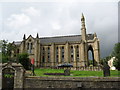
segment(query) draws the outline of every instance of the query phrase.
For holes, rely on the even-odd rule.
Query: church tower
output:
[[[87,37],[86,33],[85,20],[83,13],[82,12],[81,23],[81,66],[87,66],[88,65],[87,60]]]
[[[39,66],[40,64],[40,41],[38,33],[37,34],[37,35],[35,39],[35,66]]]
[[[85,43],[87,39],[86,38],[86,30],[85,23],[85,19],[83,14],[82,12],[81,23],[81,31],[82,39]]]
[[[25,43],[26,45],[25,39],[26,41],[26,36],[25,33],[23,37],[22,48],[21,53],[25,52],[26,48],[24,47],[26,46]]]

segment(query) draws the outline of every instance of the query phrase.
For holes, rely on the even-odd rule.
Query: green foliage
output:
[[[93,66],[93,60],[89,60],[89,65],[92,66]]]
[[[28,70],[30,66],[29,57],[28,59],[28,54],[26,53],[20,53],[20,55],[19,53],[17,57],[19,61],[23,66],[24,68]]]
[[[111,54],[110,56],[105,57],[100,60],[100,62],[103,66],[105,62],[107,65],[108,61],[112,58]]]
[[[1,40],[0,43],[1,52],[2,54],[1,53],[2,57],[2,63],[6,63],[7,62],[10,60],[11,60],[11,51],[14,50],[15,50],[15,46],[12,45],[12,43],[8,43],[8,41],[6,40]]]
[[[115,44],[114,51],[113,49],[112,55],[116,58],[113,63],[114,66],[119,70],[120,70],[120,43],[116,43],[118,44]]]
[[[8,61],[9,60],[7,55],[2,54],[2,63],[7,63]]]
[[[4,40],[2,40],[2,53],[5,55],[7,55],[7,47],[8,41]]]
[[[11,43],[8,43],[7,46],[7,55],[10,56],[11,56],[12,52],[11,54],[12,49],[14,51],[15,50],[15,46]]]

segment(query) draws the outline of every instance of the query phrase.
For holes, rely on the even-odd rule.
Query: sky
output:
[[[40,37],[62,36],[73,35],[80,35],[81,33],[81,23],[80,18],[81,20],[81,14],[83,13],[85,17],[85,19],[87,34],[91,34],[95,32],[97,33],[97,37],[99,38],[100,42],[100,47],[101,57],[104,57],[109,56],[114,46],[114,44],[118,42],[118,0],[94,0],[91,2],[87,0],[63,0],[49,0],[41,1],[43,0],[37,1],[39,0],[30,0],[29,2],[26,0],[20,0],[22,1],[14,0],[1,0],[0,7],[0,39],[4,39],[10,41],[8,42],[16,41],[20,41],[23,39],[23,35],[26,34],[27,38],[30,34],[31,35],[35,38],[38,32]]]

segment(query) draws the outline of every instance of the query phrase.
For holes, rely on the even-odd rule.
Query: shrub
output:
[[[18,54],[18,59],[20,64],[21,63],[25,69],[28,69],[26,70],[30,69],[30,62],[28,56],[28,54],[26,53],[20,53],[22,54]]]

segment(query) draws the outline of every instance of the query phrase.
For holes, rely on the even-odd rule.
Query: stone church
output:
[[[93,62],[93,66],[101,64],[100,63],[100,54],[99,39],[97,37],[96,33],[92,34],[87,34],[86,31],[85,23],[85,19],[82,13],[81,22],[81,35],[62,36],[53,37],[49,37],[39,38],[38,32],[37,35],[35,38],[30,35],[30,36],[26,38],[25,33],[23,39],[23,40],[19,42],[15,42],[14,40],[13,44],[16,46],[16,50],[12,53],[15,54],[26,52],[29,54],[29,59],[34,58],[35,62],[34,65],[37,67],[55,67],[59,65],[60,64],[69,63],[73,65],[73,67],[84,67],[89,66],[89,56],[88,52],[91,51],[92,53]]]

